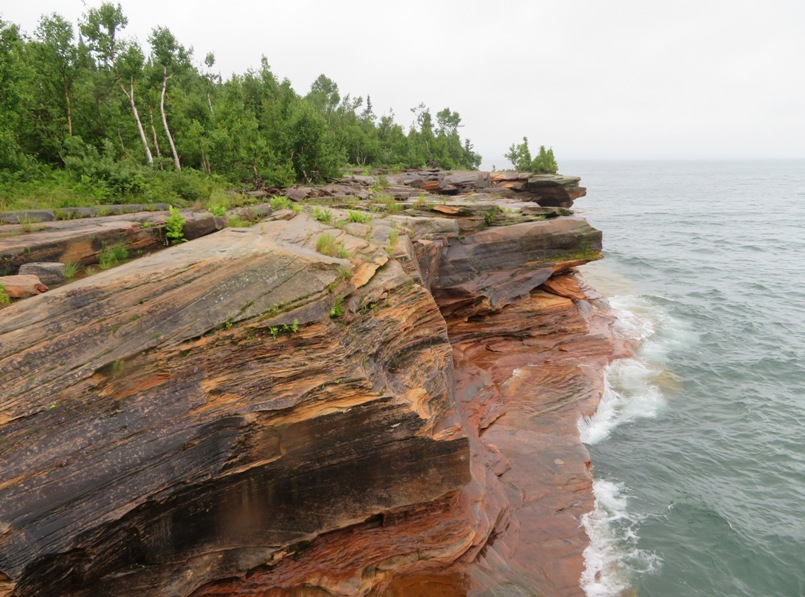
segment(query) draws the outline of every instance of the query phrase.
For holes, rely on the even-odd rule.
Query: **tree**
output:
[[[538,154],[531,163],[530,170],[532,172],[540,174],[554,174],[557,172],[558,168],[552,149],[546,150],[544,145],[541,145]]]
[[[531,170],[531,155],[528,146],[528,141],[527,137],[523,137],[523,142],[517,145],[513,144],[510,146],[509,150],[504,156],[511,162],[514,170],[526,172]]]
[[[120,4],[103,3],[100,7],[89,10],[80,26],[80,30],[86,39],[90,50],[106,69],[111,71],[129,103],[149,165],[153,166],[153,159],[137,108],[135,97],[135,81],[142,72],[144,64],[144,54],[135,42],[122,42],[117,35],[128,23]]]
[[[35,34],[39,44],[33,46],[35,54],[39,73],[52,85],[57,85],[64,102],[64,110],[66,118],[67,132],[69,136],[73,135],[71,96],[74,82],[81,67],[78,48],[73,44],[73,26],[60,16],[55,13],[51,15],[42,17]]]
[[[16,25],[6,23],[0,19],[0,169],[19,170],[29,163],[29,156],[22,146],[21,140],[25,138],[23,128],[28,120],[25,113],[30,100],[29,80],[31,76],[24,58],[24,44]]]
[[[328,124],[332,124],[332,117],[341,100],[337,84],[322,73],[313,83],[310,91],[305,98],[324,117]]]
[[[313,182],[337,175],[339,166],[343,163],[343,155],[339,152],[335,142],[327,127],[326,123],[307,101],[303,101],[298,104],[289,124],[289,133],[292,164],[298,179]]]
[[[166,27],[155,27],[149,38],[152,50],[153,59],[157,65],[161,66],[162,72],[160,98],[160,110],[164,129],[169,142],[176,170],[181,170],[180,160],[168,124],[165,109],[165,102],[168,80],[172,78],[177,70],[185,68],[189,65],[190,54],[184,47],[179,44],[174,36]]]

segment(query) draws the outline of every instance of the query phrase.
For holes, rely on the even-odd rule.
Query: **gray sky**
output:
[[[502,156],[510,145],[527,135],[532,149],[542,144],[553,147],[561,167],[562,159],[769,158],[805,158],[805,3],[801,0],[679,0],[653,3],[645,0],[453,1],[307,0],[206,2],[199,0],[122,0],[129,23],[123,34],[145,43],[153,26],[167,26],[185,46],[192,46],[199,64],[208,50],[216,53],[217,68],[224,77],[258,67],[263,54],[278,77],[290,79],[296,91],[304,94],[318,75],[324,73],[338,84],[342,95],[371,96],[376,114],[392,108],[403,125],[412,122],[410,108],[424,101],[434,113],[446,106],[461,113],[464,133],[484,156],[484,167],[509,165]],[[82,13],[101,2],[89,0],[4,0],[0,15],[32,34],[41,15],[55,11],[75,23]]]

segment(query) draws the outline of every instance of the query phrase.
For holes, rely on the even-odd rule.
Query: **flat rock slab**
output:
[[[155,228],[142,228],[139,223],[128,221],[86,221],[85,225],[61,229],[0,238],[0,273],[15,273],[24,263],[47,261],[55,261],[88,265],[97,262],[105,247],[121,242],[130,250],[142,250],[157,247],[164,243],[159,230]]]
[[[124,244],[129,252],[154,250],[167,247],[164,230],[167,212],[143,212],[77,220],[57,220],[36,225],[31,232],[25,232],[20,225],[0,226],[0,274],[17,273],[23,264],[38,262],[55,262],[88,265],[98,262],[100,255],[106,247],[119,243]],[[208,235],[224,228],[226,219],[203,212],[186,211],[181,213],[185,219],[183,232],[186,239],[190,240]],[[255,217],[262,217],[271,212],[270,207],[258,205],[248,208],[248,213]]]

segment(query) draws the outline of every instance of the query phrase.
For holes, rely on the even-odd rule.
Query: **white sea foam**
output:
[[[652,382],[658,372],[643,361],[636,359],[621,359],[607,366],[605,373],[603,394],[596,411],[591,417],[582,417],[578,423],[581,441],[587,444],[594,444],[606,439],[617,426],[640,418],[653,418],[668,404],[661,390]]]
[[[671,317],[664,309],[645,297],[628,295],[609,299],[617,319],[612,331],[623,338],[640,341],[641,346],[634,358],[616,360],[605,368],[604,390],[596,412],[590,417],[582,417],[578,423],[581,440],[587,444],[595,444],[604,440],[620,425],[640,419],[657,417],[668,405],[667,398],[662,389],[672,377],[665,368],[669,356],[675,351],[696,341],[696,334],[681,322]],[[655,569],[660,563],[659,557],[637,548],[639,519],[627,511],[628,500],[622,485],[600,478],[593,481],[595,508],[581,519],[591,543],[584,552],[585,568],[580,583],[588,597],[606,597],[620,595],[630,587],[635,576]]]
[[[663,309],[644,297],[628,295],[611,298],[610,303],[617,318],[613,328],[614,333],[624,338],[641,342],[641,346],[635,357],[615,361],[605,368],[604,390],[596,412],[590,417],[582,417],[578,423],[581,441],[588,444],[595,444],[607,438],[617,426],[642,418],[654,418],[667,407],[667,399],[661,388],[661,381],[667,382],[673,377],[664,369],[670,353],[695,342],[697,337],[684,323],[671,317]]]
[[[590,544],[584,551],[585,569],[580,580],[580,584],[588,597],[612,597],[619,596],[630,587],[635,573],[647,573],[656,569],[662,563],[657,556],[637,547],[638,538],[635,530],[639,521],[628,512],[628,500],[622,485],[602,479],[596,479],[593,483],[595,502],[595,509],[582,517],[582,524],[590,540]]]

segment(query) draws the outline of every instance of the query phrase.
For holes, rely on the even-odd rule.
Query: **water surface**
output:
[[[805,596],[805,161],[769,161],[765,162],[581,162],[560,164],[564,171],[582,176],[589,195],[577,202],[577,211],[604,232],[605,261],[599,266],[617,275],[613,304],[623,315],[621,333],[645,338],[637,359],[614,363],[607,373],[607,393],[596,417],[580,426],[593,458],[598,510],[585,522],[594,536],[585,587],[589,595],[613,595],[630,585],[642,596]]]

